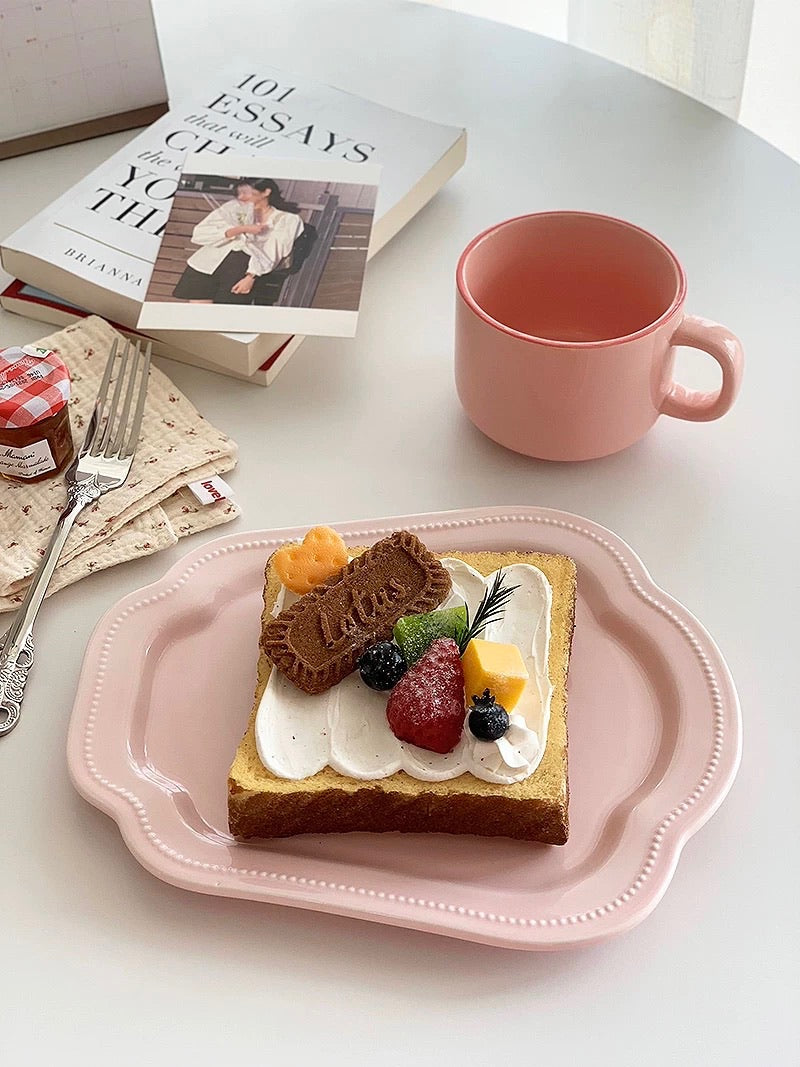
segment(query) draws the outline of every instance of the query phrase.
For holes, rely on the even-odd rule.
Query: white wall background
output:
[[[800,2],[796,0],[421,0],[513,25],[562,41],[569,41],[613,57],[629,66],[643,66],[632,60],[637,48],[619,32],[615,41],[609,40],[622,16],[634,16],[638,12],[680,24],[708,11],[730,40],[699,40],[704,48],[718,43],[727,54],[719,64],[724,73],[725,61],[739,62],[735,54],[738,43],[744,48],[744,79],[738,109],[725,109],[730,114],[738,111],[738,120],[800,163],[800,62],[796,56],[800,39]],[[696,74],[706,65],[688,51],[686,55],[661,53],[661,71],[673,85],[683,74],[686,90],[717,107],[713,88],[708,92],[693,92],[691,66]],[[752,19],[748,44],[747,25],[752,7]],[[658,64],[658,56],[650,55],[651,67]]]

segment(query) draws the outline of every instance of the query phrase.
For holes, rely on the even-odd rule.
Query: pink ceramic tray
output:
[[[514,507],[393,518],[338,526],[349,543],[368,543],[398,528],[411,528],[434,550],[519,548],[569,553],[578,564],[578,603],[569,689],[571,837],[564,848],[474,837],[352,834],[237,844],[226,829],[226,772],[251,710],[264,563],[275,546],[306,531],[295,529],[227,536],[192,551],[157,583],[124,598],[100,621],[87,649],[70,728],[68,754],[72,777],[81,794],[116,820],[128,846],[143,866],[172,884],[207,893],[269,901],[385,922],[501,946],[545,950],[600,940],[631,928],[653,909],[667,888],[683,844],[717,809],[734,779],[740,755],[740,715],[733,681],[712,639],[690,614],[654,584],[633,551],[617,537],[589,521],[549,509]]]

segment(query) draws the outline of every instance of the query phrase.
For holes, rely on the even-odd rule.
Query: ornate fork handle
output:
[[[11,627],[0,642],[0,737],[10,732],[17,724],[20,718],[22,701],[29,671],[33,663],[34,647],[32,635],[33,625],[71,528],[79,512],[102,495],[103,489],[95,476],[68,485],[67,505],[58,520],[47,549]]]
[[[93,475],[78,482],[67,485],[67,505],[64,512],[74,509],[73,519],[83,508],[100,498],[104,491],[103,487],[99,483],[97,475]]]
[[[29,670],[33,663],[34,655],[33,636],[29,634],[24,644],[17,652],[16,656],[6,658],[4,653],[0,663],[0,736],[9,733],[17,724],[20,717],[22,700]]]
[[[128,341],[118,362],[118,340],[114,338],[82,446],[66,473],[67,504],[58,521],[42,560],[10,629],[0,643],[0,737],[10,732],[19,721],[27,675],[33,661],[32,628],[71,528],[81,510],[107,492],[120,488],[128,477],[139,438],[145,407],[151,352],[151,343],[142,354],[141,344]],[[112,386],[112,377],[116,367],[117,373]]]

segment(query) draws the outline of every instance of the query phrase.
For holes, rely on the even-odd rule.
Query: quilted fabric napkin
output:
[[[147,403],[138,447],[127,483],[83,511],[73,527],[50,586],[50,593],[93,572],[166,548],[189,534],[227,522],[240,514],[236,504],[226,499],[202,506],[186,486],[231,470],[236,464],[237,446],[229,437],[212,427],[159,369],[151,366]],[[57,477],[30,485],[0,481],[0,612],[14,609],[21,601],[30,577],[38,565],[66,499],[64,477]],[[36,342],[57,352],[69,368],[72,380],[71,421],[76,447],[80,444],[93,407],[114,337],[124,346],[125,340],[107,322],[94,316]]]

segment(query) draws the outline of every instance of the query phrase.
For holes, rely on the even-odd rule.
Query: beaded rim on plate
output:
[[[417,909],[442,911],[482,922],[541,929],[571,927],[598,922],[626,909],[653,877],[659,863],[663,868],[663,889],[668,883],[683,841],[703,823],[723,799],[739,765],[739,706],[731,679],[727,677],[733,703],[725,701],[717,672],[728,672],[711,639],[697,634],[686,618],[702,629],[683,608],[679,613],[663,599],[668,597],[655,585],[631,549],[629,557],[617,547],[615,535],[586,520],[539,508],[509,508],[462,518],[444,518],[440,521],[389,520],[390,526],[337,526],[344,539],[354,542],[377,539],[402,528],[416,533],[509,523],[539,524],[556,527],[588,539],[609,554],[636,596],[667,619],[676,628],[700,664],[713,716],[713,740],[701,775],[691,791],[662,817],[654,829],[642,864],[625,889],[603,903],[588,910],[560,915],[512,915],[459,905],[443,900],[383,891],[348,883],[226,864],[207,863],[177,851],[164,842],[152,824],[145,804],[134,792],[107,778],[95,762],[94,731],[103,685],[115,639],[129,616],[152,604],[172,597],[206,564],[228,553],[253,550],[274,550],[290,537],[238,540],[234,536],[219,539],[214,548],[201,552],[188,566],[178,564],[151,588],[154,592],[130,603],[110,620],[101,648],[92,699],[84,723],[73,721],[82,732],[81,754],[86,772],[101,790],[129,806],[149,847],[181,867],[204,871],[213,875],[230,875],[387,901]],[[717,783],[715,803],[696,826],[687,826],[687,816]],[[728,782],[718,782],[722,754],[732,743],[736,747]],[[726,729],[726,713],[733,713],[734,730]],[[620,930],[631,924],[620,922]]]

